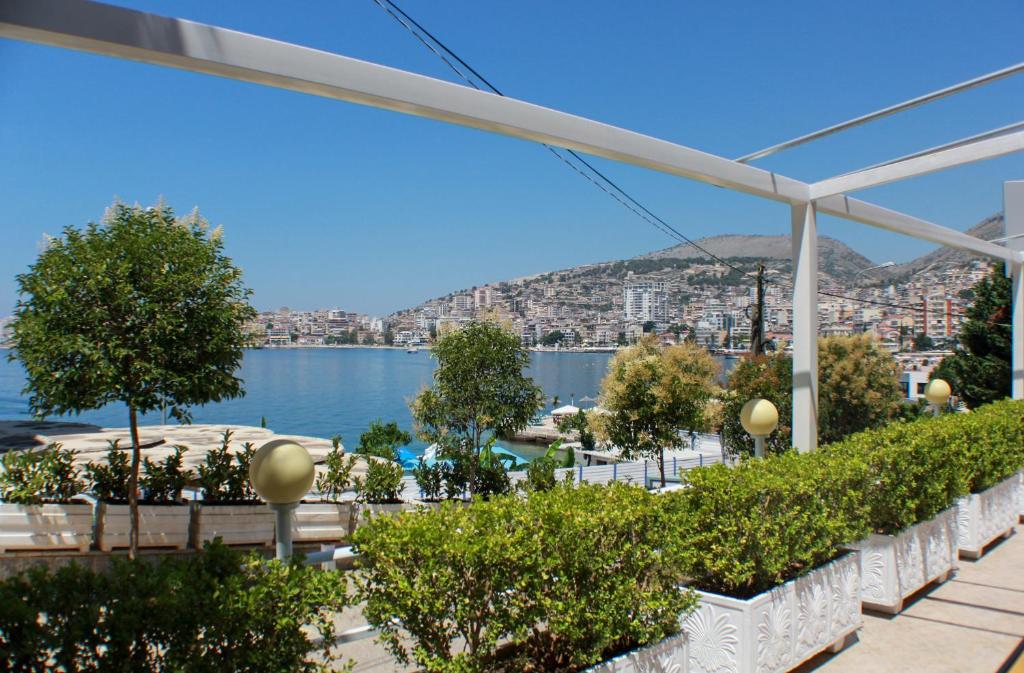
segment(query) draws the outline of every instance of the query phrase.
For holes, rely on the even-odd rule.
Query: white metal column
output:
[[[792,445],[802,452],[813,451],[818,447],[818,368],[817,345],[818,321],[817,301],[818,283],[818,256],[816,222],[816,205],[812,202],[792,205],[792,238],[793,254],[792,258],[793,290],[793,389],[792,412]]]
[[[1007,270],[1011,277],[1013,302],[1012,313],[1012,365],[1011,394],[1014,399],[1024,399],[1024,270],[1020,263],[1009,263]],[[1011,236],[1024,234],[1024,181],[1009,181],[1004,183],[1004,215],[1006,236]],[[1007,246],[1017,250],[1024,250],[1024,238],[1007,240]]]

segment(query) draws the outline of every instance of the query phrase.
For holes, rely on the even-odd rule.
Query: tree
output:
[[[656,331],[656,322],[648,320],[644,322],[642,326],[642,330],[644,334],[652,333]]]
[[[913,349],[918,352],[923,351],[928,351],[933,349],[935,345],[933,339],[927,334],[922,332],[915,335],[913,342]]]
[[[81,230],[68,226],[60,238],[50,239],[34,265],[17,277],[20,297],[15,313],[13,358],[19,359],[26,370],[30,409],[39,417],[94,409],[116,401],[127,405],[132,445],[129,502],[131,509],[131,557],[138,549],[138,483],[140,460],[137,414],[167,408],[178,421],[189,422],[189,406],[243,396],[242,381],[234,375],[242,360],[246,336],[243,325],[257,315],[247,302],[250,292],[242,285],[241,272],[224,253],[220,230],[211,231],[197,213],[176,220],[171,209],[161,204],[148,208],[114,203],[101,224],[91,223]]]
[[[1010,392],[1012,328],[1010,323],[1011,283],[1005,272],[1004,265],[1000,262],[991,274],[973,287],[973,302],[966,311],[967,317],[961,328],[956,349],[953,355],[946,357],[932,373],[932,378],[944,378],[960,398],[971,408],[1005,397]]]
[[[880,348],[871,336],[866,335],[825,337],[818,340],[818,379],[819,383],[818,424],[820,442],[827,443],[837,441],[854,432],[883,425],[900,413],[903,397],[898,375],[900,369],[891,354]],[[753,443],[739,424],[739,411],[745,402],[754,398],[764,398],[773,402],[779,410],[780,421],[779,428],[768,440],[767,449],[778,452],[789,449],[792,411],[792,359],[780,354],[743,360],[730,372],[723,421],[723,438],[730,453],[752,452]]]
[[[653,335],[617,353],[610,362],[608,372],[602,383],[601,392],[602,406],[611,413],[601,422],[601,429],[609,441],[621,448],[626,458],[653,457],[658,461],[662,487],[666,483],[664,452],[666,448],[676,448],[685,445],[681,431],[701,429],[704,421],[703,413],[705,405],[714,392],[718,364],[705,349],[686,343],[660,349]]]
[[[553,346],[560,343],[564,340],[565,336],[563,332],[559,330],[546,333],[542,340],[542,345],[547,346]]]
[[[385,345],[390,346],[394,345],[394,333],[392,329],[389,324],[385,330],[383,339]]]
[[[485,436],[489,433],[507,434],[516,432],[526,426],[543,404],[542,390],[522,372],[529,364],[529,354],[516,335],[495,323],[474,320],[461,329],[444,334],[431,350],[437,361],[432,387],[421,391],[411,406],[413,415],[418,425],[419,436],[427,442],[437,442],[451,458],[468,462],[469,486],[471,493],[476,493],[477,475]]]
[[[410,434],[400,429],[396,422],[390,422],[385,424],[381,419],[371,422],[368,430],[361,434],[358,445],[355,452],[362,455],[375,456],[391,461],[398,461],[398,449],[409,444],[412,440]]]
[[[722,438],[728,452],[733,455],[741,453],[753,456],[753,440],[742,427],[740,420],[740,412],[744,404],[751,399],[762,398],[771,401],[779,412],[779,428],[766,439],[767,451],[780,453],[788,449],[791,443],[792,391],[792,360],[786,356],[770,356],[762,355],[745,358],[738,362],[729,373],[727,394],[723,396],[722,423]]]

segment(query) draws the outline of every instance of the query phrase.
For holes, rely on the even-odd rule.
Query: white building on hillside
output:
[[[668,296],[665,283],[654,281],[636,281],[626,283],[623,290],[624,308],[624,317],[627,322],[643,322],[652,321],[656,323],[666,323],[668,319]]]

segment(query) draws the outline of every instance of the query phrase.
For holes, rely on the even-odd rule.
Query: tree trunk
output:
[[[128,498],[130,510],[130,536],[129,559],[135,559],[138,553],[139,541],[139,520],[138,485],[141,456],[136,410],[133,406],[129,406],[131,441],[132,439],[132,456],[131,469],[128,486]]]
[[[471,498],[476,494],[476,478],[480,457],[480,434],[474,423],[473,432],[474,444],[472,454],[470,458],[469,483],[469,490]]]
[[[659,450],[658,457],[661,485],[662,489],[666,486],[665,459],[665,451],[663,446]]]

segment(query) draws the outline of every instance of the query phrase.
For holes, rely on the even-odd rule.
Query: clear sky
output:
[[[114,198],[151,205],[161,194],[180,213],[197,206],[212,223],[223,225],[229,254],[243,267],[258,308],[337,307],[380,315],[462,287],[585,263],[629,257],[673,244],[531,143],[359,106],[212,77],[0,39],[0,315],[9,313],[16,300],[14,277],[33,261],[43,234],[97,219]],[[731,157],[1023,60],[1024,3],[1019,1],[689,2],[404,0],[401,5],[509,95]],[[453,77],[439,61],[369,0],[302,1],[123,0],[119,4],[265,35],[446,79]],[[758,162],[760,166],[811,181],[1024,119],[1024,76],[1017,77]],[[789,213],[784,205],[597,159],[594,163],[691,238],[727,233],[788,233]],[[1024,178],[1024,156],[1018,155],[861,192],[860,197],[962,230],[1001,209],[1001,181]],[[932,248],[927,243],[824,217],[820,233],[839,238],[877,262],[907,260]]]

